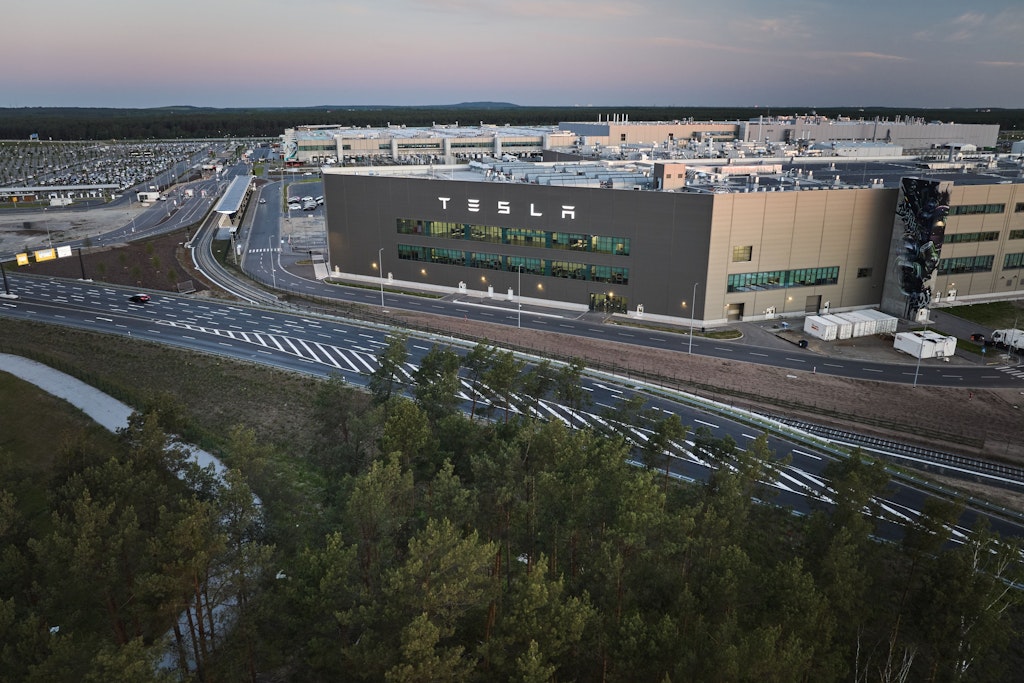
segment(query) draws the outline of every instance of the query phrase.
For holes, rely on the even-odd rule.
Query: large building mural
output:
[[[932,279],[938,265],[945,232],[946,216],[949,211],[949,200],[952,183],[918,178],[907,177],[902,179],[897,204],[889,260],[889,267],[882,300],[882,309],[891,314],[912,320],[926,321],[932,298]]]

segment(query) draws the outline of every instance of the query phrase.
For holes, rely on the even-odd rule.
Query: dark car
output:
[[[974,333],[970,335],[970,340],[974,342],[980,342],[985,343],[986,339],[985,335],[981,333]]]
[[[130,301],[136,303],[145,303],[149,302],[151,297],[149,295],[140,293],[141,294],[135,294],[130,297]]]

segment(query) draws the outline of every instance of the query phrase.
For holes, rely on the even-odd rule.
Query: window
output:
[[[857,278],[868,278],[872,276],[873,271],[873,267],[868,267],[864,268],[859,268],[857,271]]]
[[[577,251],[586,251],[589,243],[589,236],[584,234],[555,232],[551,236],[551,248],[576,250]]]
[[[839,267],[833,267],[798,269],[781,271],[769,271],[729,275],[727,281],[727,292],[736,292],[757,291],[792,287],[833,285],[838,283]]]
[[[1009,233],[1009,239],[1024,239],[1024,229],[1020,230],[1011,230]]]
[[[1000,233],[997,231],[992,231],[988,232],[960,233],[947,233],[944,238],[944,243],[964,243],[990,241],[998,241]]]
[[[994,255],[982,256],[941,259],[938,265],[938,271],[939,275],[978,272],[991,272],[994,259]]]
[[[473,252],[470,256],[470,263],[471,267],[489,269],[500,270],[504,269],[503,257],[498,254]]]
[[[1024,212],[1024,202],[1018,202],[1015,205],[1014,213],[1019,213]]]
[[[1011,253],[1005,255],[1003,267],[1005,269],[1018,269],[1024,267],[1024,253]]]
[[[953,216],[964,215],[991,214],[1005,213],[1005,204],[977,204],[975,205],[962,205],[950,207],[949,215]]]
[[[588,270],[585,265],[581,263],[562,261],[548,261],[551,276],[555,277],[584,280]]]
[[[732,262],[750,262],[752,259],[752,246],[739,246],[737,247],[733,247],[732,254]]]
[[[629,255],[630,251],[630,240],[627,238],[599,236],[592,236],[590,239],[590,250],[594,252],[601,253],[621,255]]]

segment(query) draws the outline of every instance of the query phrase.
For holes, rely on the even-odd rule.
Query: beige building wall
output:
[[[709,321],[718,318],[713,312],[721,310],[724,319],[728,308],[742,305],[744,320],[763,318],[773,310],[776,315],[801,315],[805,310],[809,297],[821,297],[821,305],[828,301],[831,311],[876,305],[880,298],[896,196],[896,191],[873,189],[845,189],[715,195],[705,305]],[[727,292],[728,276],[732,274],[825,267],[839,266],[838,282],[833,285],[795,287],[743,292]],[[734,261],[734,250],[750,246],[750,261]]]
[[[954,290],[957,301],[969,297],[979,297],[995,294],[1011,295],[1015,290],[1024,290],[1019,278],[1024,272],[1021,268],[1003,269],[1006,254],[1024,253],[1024,238],[1010,239],[1010,232],[1024,230],[1024,206],[1017,212],[1018,204],[1024,204],[1024,184],[954,185],[950,197],[950,206],[989,204],[1005,204],[1004,213],[947,216],[946,235],[965,233],[999,232],[999,240],[993,241],[955,243],[945,242],[940,253],[941,259],[992,255],[993,259],[992,271],[988,272],[937,274],[933,280],[933,297],[939,301],[947,301]]]

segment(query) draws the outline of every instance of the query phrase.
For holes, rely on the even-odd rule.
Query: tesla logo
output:
[[[499,215],[512,215],[512,207],[511,202],[504,200],[500,200],[496,202],[496,210]],[[560,210],[560,217],[564,219],[575,220],[575,205],[561,205]],[[467,199],[467,211],[475,213],[480,212],[481,208],[481,200],[477,199]],[[530,203],[529,208],[529,216],[534,217],[540,217],[544,215],[542,211],[539,211],[534,203]],[[442,209],[447,210],[452,197],[445,197],[439,196],[438,199],[441,204]]]

